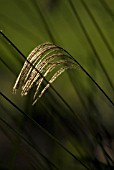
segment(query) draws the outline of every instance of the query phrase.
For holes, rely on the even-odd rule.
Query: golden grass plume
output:
[[[38,46],[28,55],[27,59],[24,64],[18,77],[13,88],[13,93],[17,93],[16,92],[20,85],[22,85],[21,93],[22,97],[23,95],[27,95],[30,90],[35,84],[36,88],[33,99],[33,103],[34,105],[37,101],[39,97],[40,98],[49,87],[65,70],[70,69],[76,69],[77,67],[76,63],[74,63],[73,59],[66,53],[64,49],[54,44],[47,42]],[[40,88],[44,80],[48,80],[45,82],[47,83],[43,89],[41,91]],[[49,80],[46,79],[47,77],[53,70],[53,74]]]

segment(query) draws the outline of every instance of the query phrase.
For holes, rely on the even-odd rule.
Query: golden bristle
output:
[[[41,98],[42,96],[49,87],[65,70],[70,69],[76,69],[77,67],[77,66],[68,54],[66,54],[64,50],[53,44],[48,42],[46,42],[36,47],[28,56],[19,75],[13,88],[13,92],[16,93],[17,89],[19,88],[20,84],[22,84],[22,88],[21,95],[27,95],[30,90],[33,86],[34,85],[36,85],[36,89],[33,100],[34,100],[33,104],[35,104],[37,102],[38,98]],[[48,81],[47,85],[43,88],[41,92],[38,92],[41,90],[39,90],[41,86],[47,75],[53,71],[54,73],[54,69],[58,66],[59,66],[59,68]]]

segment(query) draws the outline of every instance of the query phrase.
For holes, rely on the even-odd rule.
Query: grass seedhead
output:
[[[65,49],[60,48],[57,46],[51,43],[49,43],[47,42],[42,44],[37,47],[29,54],[19,75],[13,88],[13,92],[16,93],[17,90],[22,83],[22,89],[21,94],[22,96],[27,95],[30,90],[34,85],[36,86],[36,90],[33,99],[33,103],[34,105],[37,101],[39,97],[40,98],[49,87],[65,70],[70,69],[76,69],[77,67],[77,65],[73,60],[64,50]],[[47,83],[43,89],[41,91],[40,88],[45,80]],[[48,78],[47,80],[47,76],[52,72],[53,72],[51,78]]]

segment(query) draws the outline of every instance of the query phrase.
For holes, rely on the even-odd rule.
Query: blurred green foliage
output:
[[[12,45],[8,43],[2,35],[0,37],[0,90],[4,95],[18,106],[18,109],[1,94],[0,101],[0,155],[0,169],[4,168],[9,169],[57,169],[53,166],[55,165],[60,169],[87,169],[83,166],[85,165],[91,169],[95,168],[91,162],[95,159],[95,149],[99,143],[96,138],[97,133],[100,133],[102,137],[106,136],[103,128],[104,126],[113,139],[114,136],[113,125],[114,115],[114,107],[103,94],[82,70],[78,69],[75,71],[69,71],[63,74],[53,85],[53,86],[70,106],[74,112],[70,111],[67,106],[54,91],[50,88],[36,105],[32,107],[32,101],[33,91],[26,97],[21,97],[19,93],[15,96],[12,93],[12,89],[17,76],[19,73],[25,60],[16,50]],[[114,69],[114,50],[113,46],[114,42],[114,0],[107,0],[38,0],[0,0],[0,29],[26,57],[36,46],[44,42],[49,41],[61,46],[69,52],[87,71],[102,88],[112,101],[114,101],[114,81],[113,77]],[[19,108],[27,114],[26,116],[19,110]],[[27,118],[28,114],[33,120]],[[42,127],[40,128],[35,123],[36,122]],[[22,134],[28,141],[24,140]],[[8,124],[3,121],[4,119]]]

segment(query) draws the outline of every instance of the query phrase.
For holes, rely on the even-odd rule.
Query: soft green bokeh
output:
[[[0,28],[3,32],[26,57],[38,45],[47,41],[53,42],[67,50],[87,71],[102,88],[112,101],[114,101],[114,50],[113,46],[114,42],[114,0],[72,0],[73,7],[70,5],[69,0],[9,0],[0,0]],[[23,110],[31,115],[35,120],[40,122],[43,127],[59,139],[63,144],[67,148],[80,159],[90,156],[90,151],[88,145],[88,140],[94,141],[94,136],[96,131],[99,131],[101,121],[114,137],[113,127],[114,113],[114,109],[112,105],[90,79],[79,67],[74,71],[72,70],[65,73],[54,82],[53,86],[71,107],[79,119],[74,119],[67,107],[53,91],[51,88],[49,89],[41,100],[35,107],[31,106],[32,102],[31,100],[33,95],[32,92],[26,97],[22,98],[19,91],[16,96],[12,94],[12,88],[24,62],[23,57],[5,40],[3,36],[0,36],[0,91],[4,94]],[[35,128],[32,123],[26,121],[14,107],[9,104],[2,96],[0,99],[0,116],[9,122],[13,127],[22,132],[24,128],[23,121],[27,125],[27,129],[30,133],[41,150],[43,153],[62,169],[74,169],[79,166],[79,170],[83,168],[79,163],[75,164],[75,160],[59,146],[51,141],[54,141]],[[17,146],[14,146],[11,156],[11,160],[8,159],[6,167],[17,168],[18,163],[13,165],[13,161],[15,162],[15,158],[16,151],[18,152],[18,143],[14,142],[15,138],[11,136],[13,141]],[[44,165],[42,160],[39,165],[40,169],[47,169],[45,163]],[[28,149],[27,155],[32,153],[34,158],[35,153],[31,150]],[[85,132],[85,136],[80,135],[81,127]],[[37,163],[33,160],[31,161],[34,163],[35,168],[38,168]],[[0,161],[0,167],[2,166],[1,159]],[[4,139],[0,141],[4,144]],[[80,126],[80,117],[82,121]],[[29,158],[25,156],[28,162]],[[82,143],[79,144],[80,139]],[[92,147],[96,144],[94,143]],[[89,151],[87,151],[87,146]]]

